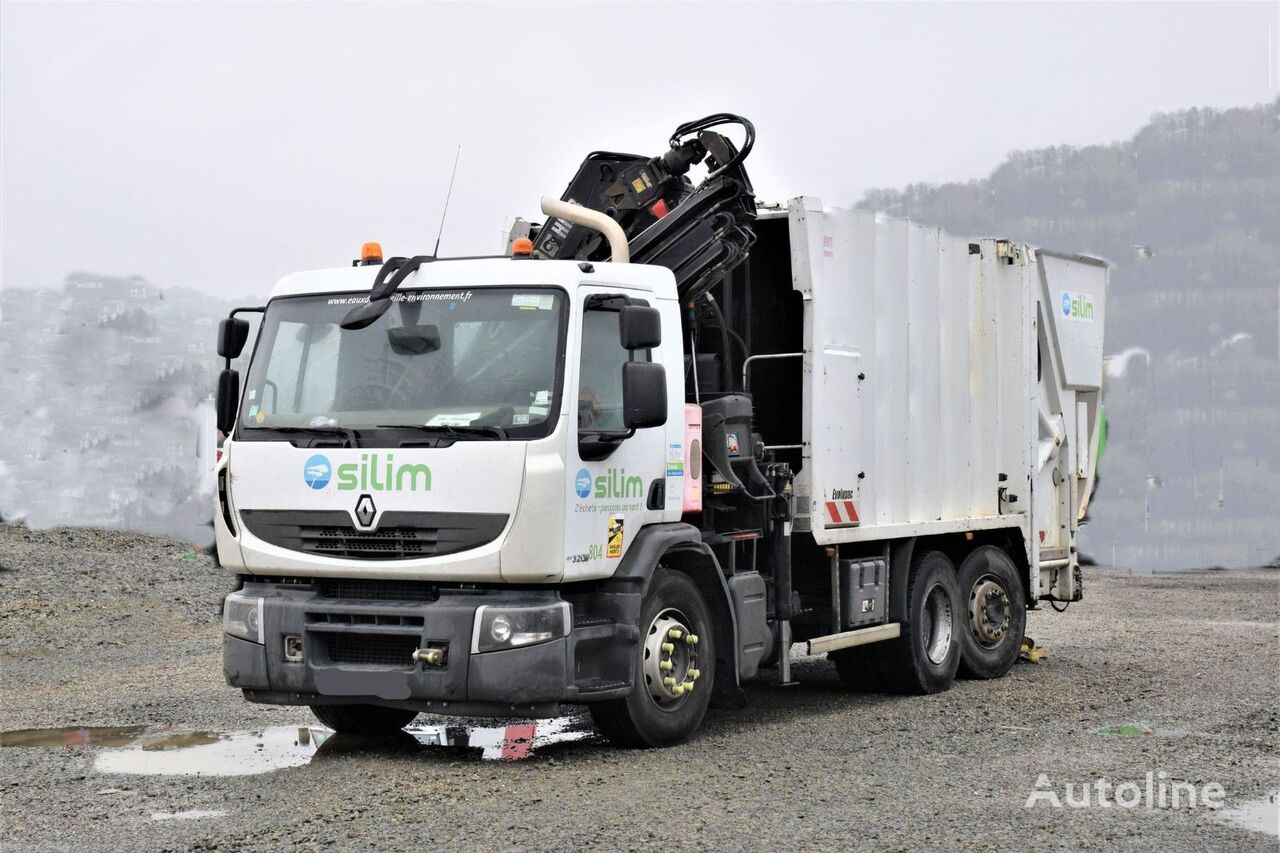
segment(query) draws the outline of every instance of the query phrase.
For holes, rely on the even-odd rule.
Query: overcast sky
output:
[[[818,194],[828,204],[853,204],[867,188],[984,177],[1012,150],[1128,138],[1153,112],[1189,106],[1253,104],[1276,98],[1277,3],[1231,4],[656,4],[578,5],[186,3],[91,4],[3,2],[0,6],[0,281],[9,286],[55,286],[71,270],[143,275],[162,287],[189,285],[230,296],[265,296],[275,279],[292,270],[348,264],[364,240],[379,239],[390,255],[431,251],[456,145],[463,150],[441,254],[497,251],[504,217],[536,214],[540,194],[560,195],[584,155],[595,148],[660,154],[674,125],[716,111],[738,111],[755,121],[759,139],[747,166],[762,199]]]

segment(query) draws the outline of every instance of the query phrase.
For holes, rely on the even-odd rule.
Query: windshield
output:
[[[494,287],[459,291],[411,290],[395,292],[391,309],[366,329],[344,331],[338,325],[352,308],[367,301],[367,293],[279,298],[269,304],[244,390],[239,421],[242,430],[419,428],[517,438],[548,435],[559,408],[567,302],[562,290],[543,287]]]

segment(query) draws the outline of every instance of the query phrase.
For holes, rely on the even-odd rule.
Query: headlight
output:
[[[570,625],[570,605],[566,602],[555,602],[543,605],[512,605],[508,606],[486,605],[477,609],[473,631],[472,653],[477,653],[536,644],[566,636]]]
[[[243,639],[260,644],[264,643],[263,613],[264,598],[249,596],[239,592],[233,592],[225,599],[223,611],[223,625],[225,633]]]

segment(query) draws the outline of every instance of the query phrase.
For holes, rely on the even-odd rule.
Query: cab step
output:
[[[822,654],[855,646],[897,638],[901,633],[901,623],[894,622],[882,625],[848,631],[810,639],[807,643],[807,654],[812,655]]]

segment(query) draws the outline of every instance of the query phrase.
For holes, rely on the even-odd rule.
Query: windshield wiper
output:
[[[468,437],[481,437],[502,440],[507,440],[507,431],[501,427],[494,425],[468,425],[464,426],[440,425],[385,424],[376,426],[380,429],[413,429],[421,431],[440,434],[456,440]]]
[[[265,426],[254,428],[277,432],[294,434],[307,433],[318,435],[333,435],[341,437],[346,440],[347,446],[352,447],[359,447],[359,434],[355,429],[337,426],[297,427],[278,427]]]
[[[505,429],[496,425],[472,425],[458,428],[450,428],[465,434],[484,436],[490,436],[500,440],[507,440],[507,433]]]

